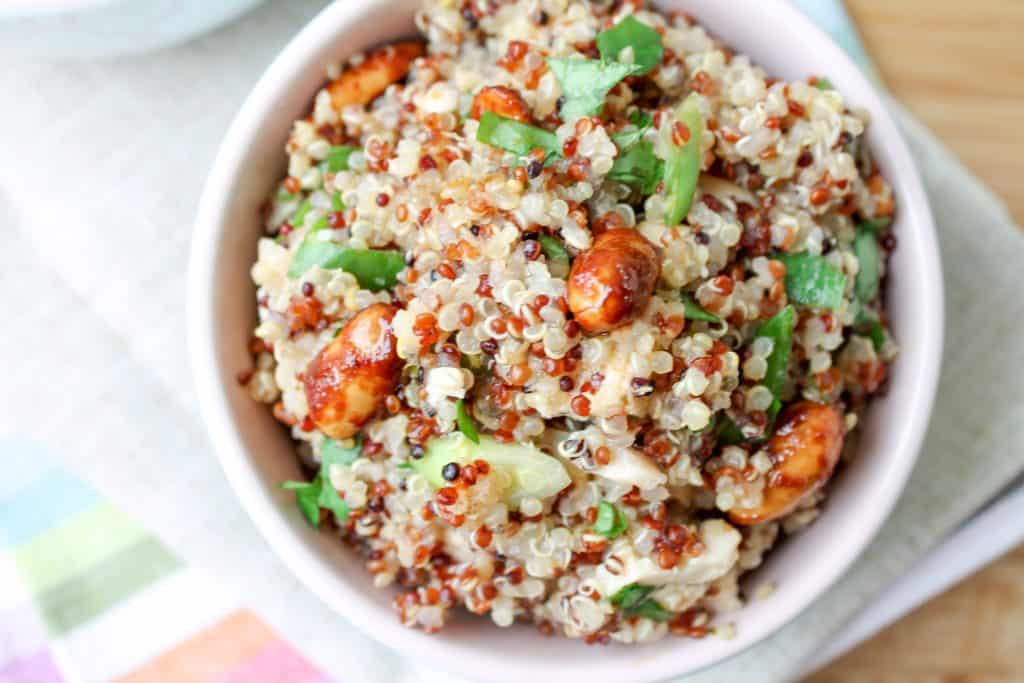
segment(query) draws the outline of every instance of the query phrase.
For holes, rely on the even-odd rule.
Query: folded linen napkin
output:
[[[0,91],[14,95],[0,111],[0,224],[7,229],[5,269],[0,270],[5,332],[0,338],[0,356],[8,359],[0,408],[0,435],[19,438],[0,447],[5,464],[32,443],[155,533],[172,552],[206,574],[237,603],[249,606],[323,671],[352,681],[452,680],[399,659],[332,613],[293,579],[270,552],[232,496],[208,444],[191,390],[184,347],[184,276],[191,225],[203,175],[236,108],[264,67],[323,2],[269,3],[235,25],[185,46],[132,60],[67,64],[24,63],[0,72]],[[846,577],[804,615],[762,645],[688,680],[785,681],[851,615],[1021,470],[1024,352],[1024,298],[1017,296],[1017,267],[1024,255],[1024,244],[1006,209],[927,132],[896,107],[920,168],[938,221],[947,287],[947,353],[935,417],[922,457],[904,498],[880,536]],[[845,45],[857,43],[838,2],[806,2]],[[68,678],[103,681],[127,670],[98,675],[73,653],[58,649],[57,661]],[[83,623],[119,619],[116,608]],[[96,639],[94,648],[110,647],[111,640]],[[178,603],[186,613],[195,606],[183,599]]]

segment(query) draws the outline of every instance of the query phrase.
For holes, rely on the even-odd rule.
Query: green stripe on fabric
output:
[[[146,537],[123,549],[88,570],[50,589],[36,598],[36,606],[52,637],[61,636],[120,602],[181,567],[181,562],[154,537]],[[156,620],[160,615],[153,615]]]
[[[15,548],[13,555],[14,562],[26,588],[34,595],[40,594],[95,566],[109,557],[147,536],[147,532],[129,517],[108,503],[101,503],[84,511],[37,537]]]

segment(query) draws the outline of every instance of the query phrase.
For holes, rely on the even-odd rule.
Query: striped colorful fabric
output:
[[[249,610],[232,603],[211,579],[182,564],[156,537],[30,444],[0,442],[10,476],[0,483],[0,683],[45,683],[67,681],[121,681],[125,683],[261,683],[314,683],[327,678]]]

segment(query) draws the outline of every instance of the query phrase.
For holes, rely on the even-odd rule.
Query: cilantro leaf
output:
[[[603,500],[598,506],[596,518],[592,528],[595,532],[604,536],[609,539],[614,539],[626,531],[629,527],[629,520],[621,510],[611,503]]]
[[[490,112],[484,112],[481,117],[477,131],[477,141],[511,152],[520,156],[526,156],[535,149],[541,149],[551,154],[556,154],[561,150],[556,135],[550,131]]]
[[[548,58],[547,63],[561,85],[565,100],[560,112],[563,119],[568,120],[573,118],[600,114],[607,94],[612,88],[626,77],[639,72],[643,67],[636,64],[629,65],[605,60],[592,60],[578,57]]]
[[[320,519],[320,507],[318,502],[321,488],[321,481],[319,473],[312,482],[287,481],[282,484],[282,489],[294,491],[297,505],[303,515],[313,527],[318,527]]]
[[[629,617],[637,616],[651,619],[657,621],[666,621],[672,618],[673,614],[667,610],[655,600],[649,597],[656,587],[641,585],[637,583],[633,583],[624,587],[612,596],[610,600],[612,604],[618,607],[624,616]]]
[[[598,34],[595,39],[602,58],[607,61],[618,61],[621,51],[630,46],[633,51],[633,62],[641,67],[640,74],[647,73],[661,62],[664,52],[664,48],[660,34],[651,27],[632,16],[628,16],[611,28]]]
[[[347,520],[350,510],[330,481],[330,466],[335,465],[349,465],[361,455],[362,439],[359,435],[351,448],[344,448],[335,440],[328,438],[321,444],[321,468],[311,482],[287,481],[282,484],[282,489],[294,491],[298,507],[309,523],[315,528],[319,528],[320,516],[320,508],[328,509],[340,520]]]
[[[847,283],[845,274],[823,257],[806,252],[780,254],[775,257],[786,265],[785,285],[789,298],[797,303],[816,308],[838,309],[842,302]]]
[[[664,169],[664,162],[655,155],[653,145],[646,141],[641,141],[616,157],[612,167],[606,178],[611,180],[639,186],[644,195],[650,195],[663,177]]]
[[[720,323],[721,319],[707,311],[701,306],[696,301],[691,295],[684,293],[681,297],[685,307],[684,316],[686,319],[710,322],[711,323]]]

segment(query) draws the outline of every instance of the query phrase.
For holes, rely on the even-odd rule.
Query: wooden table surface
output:
[[[894,95],[940,136],[977,175],[1005,200],[1018,224],[1024,224],[1024,134],[1014,128],[1024,124],[1024,0],[845,0],[866,44]],[[1024,681],[1024,546],[911,614],[806,682],[811,683],[1004,683]]]

